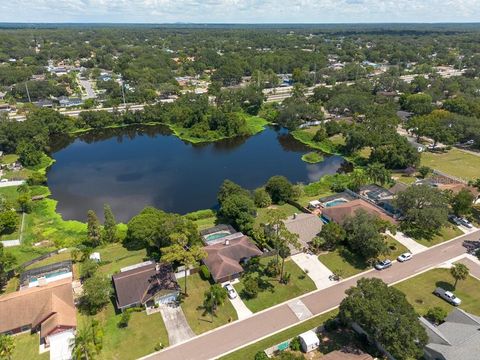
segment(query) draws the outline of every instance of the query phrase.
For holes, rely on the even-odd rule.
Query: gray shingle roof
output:
[[[480,351],[480,318],[474,315],[467,313],[460,309],[456,308],[449,314],[444,323],[436,327],[426,322],[426,320],[422,320],[422,323],[426,329],[429,336],[429,342],[426,346],[426,351],[439,353],[447,360],[478,360]]]

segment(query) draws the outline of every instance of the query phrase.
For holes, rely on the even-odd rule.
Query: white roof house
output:
[[[302,351],[306,353],[315,350],[319,347],[320,343],[320,341],[318,337],[314,331],[311,330],[306,332],[299,335],[300,342],[302,347]]]

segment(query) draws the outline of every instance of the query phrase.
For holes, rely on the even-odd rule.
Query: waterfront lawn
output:
[[[46,253],[55,249],[51,247],[34,247],[26,245],[20,245],[22,246],[11,247],[5,248],[5,252],[7,252],[15,256],[16,262],[13,267],[15,267],[20,265],[27,261],[31,260],[45,254]]]
[[[421,165],[436,169],[450,175],[469,180],[473,180],[480,177],[480,157],[460,150],[453,147],[451,150],[439,153],[426,152],[422,153],[421,160]]]
[[[103,339],[103,348],[98,358],[107,360],[112,359],[133,360],[155,351],[155,347],[159,342],[168,347],[168,335],[160,313],[156,313],[148,316],[145,311],[139,312],[132,312],[128,327],[119,329],[118,324],[121,318],[121,313],[116,313],[113,304],[109,303],[99,314],[95,315],[95,319],[99,321],[104,334]],[[78,314],[78,327],[80,328],[86,324],[88,317]]]
[[[39,353],[40,338],[38,333],[35,334],[25,333],[13,337],[15,346],[11,360],[26,360],[24,359],[33,360],[48,360],[50,357],[50,353],[46,352],[42,354]]]
[[[291,327],[278,333],[236,351],[220,358],[220,360],[235,360],[254,359],[256,353],[271,347],[277,345],[302,333],[320,326],[324,324],[325,321],[337,315],[338,310],[333,310],[323,314],[319,315],[301,323],[301,324]]]
[[[441,243],[452,239],[463,234],[463,232],[457,227],[453,225],[448,224],[441,228],[441,229],[439,233],[435,235],[432,239],[415,239],[417,242],[423,245],[428,247],[439,244]]]
[[[271,284],[271,288],[258,293],[257,297],[253,299],[248,299],[243,296],[242,291],[244,289],[243,280],[236,284],[234,286],[237,292],[242,298],[247,307],[254,313],[273,306],[314,290],[316,289],[315,284],[292,260],[288,259],[285,262],[285,272],[291,274],[290,282],[287,284],[280,284],[277,277],[273,279],[262,275],[262,278]],[[274,257],[261,258],[261,263],[265,265]]]
[[[71,260],[71,252],[69,251],[65,251],[58,254],[53,255],[45,259],[35,263],[27,267],[26,266],[26,270],[34,269],[37,268],[55,263],[64,261]]]
[[[441,287],[447,290],[454,291],[455,295],[459,297],[462,301],[460,308],[475,315],[480,316],[480,303],[478,300],[480,297],[480,281],[470,276],[466,280],[458,282],[456,289],[453,289],[454,280],[451,275],[449,269],[434,269],[429,271],[395,285],[394,287],[405,293],[408,301],[415,309],[419,315],[425,315],[429,309],[437,306],[449,311],[453,310],[453,306],[433,294],[436,287]]]
[[[341,152],[342,143],[338,136],[335,136],[334,139],[328,138],[320,142],[317,142],[313,140],[315,133],[319,127],[312,127],[307,129],[300,129],[292,131],[291,134],[295,139],[308,146],[311,148],[316,149],[328,154],[336,154]]]
[[[228,323],[237,319],[237,314],[228,297],[223,304],[219,305],[215,316],[213,316],[213,323],[212,320],[212,315],[204,313],[203,306],[204,296],[205,292],[209,290],[211,284],[208,280],[203,280],[198,273],[187,277],[187,288],[188,296],[183,297],[181,306],[188,323],[193,331],[197,335]],[[185,278],[182,278],[177,281],[183,290],[185,285]]]
[[[120,271],[121,268],[139,263],[148,260],[147,254],[145,249],[131,251],[122,246],[119,242],[114,244],[109,244],[99,248],[96,248],[95,251],[99,252],[101,257],[100,267],[99,270],[106,274],[110,276]]]
[[[257,211],[257,215],[255,221],[256,224],[261,224],[266,222],[267,218],[268,209],[275,209],[279,210],[283,213],[285,218],[286,218],[300,212],[301,211],[294,206],[286,203],[287,204],[279,205],[273,205],[268,208],[258,208]]]

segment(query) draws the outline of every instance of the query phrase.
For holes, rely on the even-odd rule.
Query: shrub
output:
[[[433,170],[429,167],[425,166],[421,166],[418,170],[419,174],[423,177],[421,178],[426,178],[432,171]]]
[[[256,206],[260,208],[265,208],[271,205],[272,201],[271,197],[270,196],[266,191],[266,190],[262,188],[259,188],[254,191],[254,201]]]
[[[124,328],[128,327],[128,325],[131,315],[131,313],[128,308],[127,310],[123,312],[119,321],[117,325],[118,325],[119,328]]]
[[[281,282],[286,285],[290,282],[291,277],[291,273],[285,272],[282,277]]]
[[[331,317],[331,318],[327,320],[324,324],[324,327],[326,331],[330,332],[334,331],[338,329],[340,325],[339,322],[336,317]]]
[[[268,263],[264,270],[264,274],[269,277],[275,277],[278,275],[279,271],[276,260],[275,259],[271,259]]]
[[[209,280],[211,276],[211,274],[207,266],[203,264],[203,265],[200,266],[200,274],[203,280]]]
[[[159,351],[163,349],[164,347],[163,343],[160,342],[156,344],[154,348],[155,351]]]
[[[254,360],[269,360],[269,358],[264,351],[260,351],[255,354]]]
[[[27,184],[30,186],[37,185],[42,185],[46,183],[47,179],[45,175],[37,172],[33,172],[29,177],[27,180]]]
[[[301,345],[299,337],[296,337],[292,339],[289,346],[292,351],[300,351],[301,349]]]
[[[425,317],[432,322],[436,324],[439,324],[443,322],[447,316],[447,311],[440,307],[434,307],[430,309],[429,309]]]

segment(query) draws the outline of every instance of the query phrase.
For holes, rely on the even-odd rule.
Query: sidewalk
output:
[[[413,254],[417,254],[424,251],[428,249],[429,248],[417,242],[411,238],[406,236],[406,235],[401,232],[397,231],[395,235],[393,235],[390,231],[386,231],[386,234],[392,237],[406,247]]]

